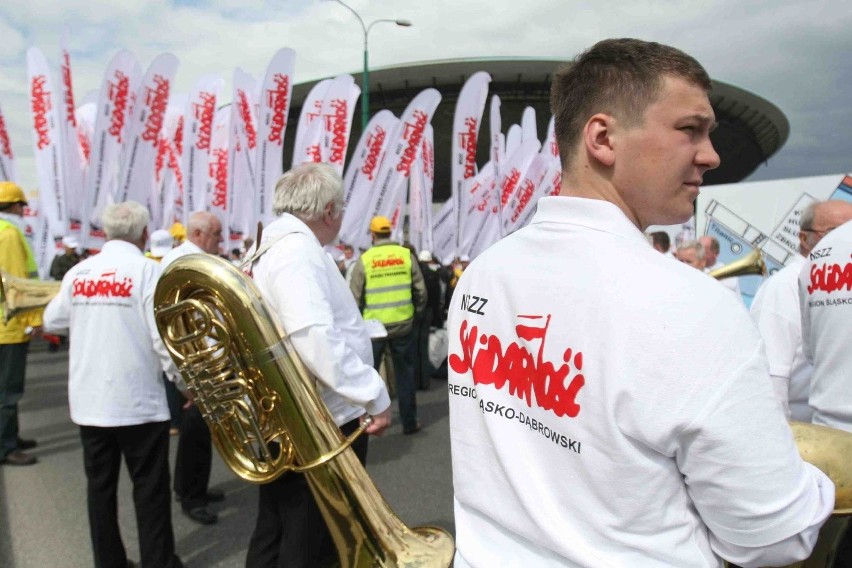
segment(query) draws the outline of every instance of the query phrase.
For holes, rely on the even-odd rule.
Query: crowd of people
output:
[[[809,421],[852,432],[848,306],[852,305],[852,204],[832,201],[812,205],[801,215],[800,257],[764,282],[747,313],[735,277],[718,281],[704,273],[718,269],[719,243],[710,236],[680,243],[673,252],[666,233],[643,234],[649,226],[681,223],[691,216],[703,175],[720,164],[709,135],[715,123],[708,74],[696,60],[675,48],[636,40],[603,40],[554,77],[551,101],[563,169],[561,195],[541,199],[531,224],[488,249],[469,267],[466,257],[439,264],[430,253],[391,241],[391,220],[376,216],[371,222],[372,246],[359,254],[346,244],[335,247],[343,212],[343,180],[328,164],[304,164],[286,172],[275,186],[273,220],[259,240],[226,256],[249,274],[308,371],[317,379],[317,391],[342,434],[350,435],[366,422],[365,433],[380,437],[392,423],[391,391],[395,391],[403,435],[418,434],[417,392],[442,372],[430,359],[430,344],[447,322],[449,403],[457,551],[454,566],[719,566],[721,557],[740,566],[779,565],[807,557],[834,505],[834,485],[826,475],[799,456],[787,419]],[[91,541],[96,566],[130,566],[117,523],[116,492],[122,457],[131,475],[143,566],[178,567],[169,501],[173,489],[187,517],[206,525],[218,521],[207,505],[225,496],[208,488],[212,456],[210,433],[155,326],[153,293],[163,269],[185,254],[222,254],[222,227],[213,213],[193,213],[186,226],[148,233],[149,211],[135,201],[108,206],[101,215],[107,241],[100,253],[81,259],[71,239],[50,270],[62,286],[43,314],[21,314],[0,328],[0,445],[4,465],[32,465],[37,460],[25,451],[37,442],[19,437],[16,406],[23,389],[28,341],[46,331],[69,335],[69,407],[83,447]],[[248,567],[332,565],[336,559],[330,536],[304,474],[289,473],[258,487],[258,512],[245,563]],[[17,185],[0,184],[0,268],[10,275],[32,278],[36,268],[19,220],[27,200]],[[169,471],[169,433],[175,427],[179,434],[174,477]],[[367,463],[369,438],[363,435],[351,445],[361,463]]]

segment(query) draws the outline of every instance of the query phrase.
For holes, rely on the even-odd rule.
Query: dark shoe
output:
[[[190,509],[183,509],[184,514],[194,521],[204,525],[209,525],[217,523],[218,517],[215,513],[211,513],[204,507],[197,507]]]
[[[414,427],[409,429],[404,429],[403,432],[404,435],[410,435],[415,434],[421,431],[421,427],[420,422],[416,423]]]
[[[32,465],[38,462],[36,457],[28,454],[20,450],[14,450],[5,456],[5,457],[0,463],[7,465],[22,466]]]
[[[25,450],[32,449],[38,446],[37,440],[29,439],[23,439],[19,437],[17,440],[17,446],[19,450]]]
[[[225,497],[225,493],[223,491],[215,489],[208,489],[207,493],[206,493],[205,497],[208,503],[213,503],[220,502],[224,501]]]

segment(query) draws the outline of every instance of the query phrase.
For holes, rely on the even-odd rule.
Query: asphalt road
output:
[[[93,565],[86,509],[85,478],[78,429],[70,420],[67,397],[67,350],[49,353],[44,342],[36,340],[31,347],[28,363],[25,395],[19,407],[22,437],[38,439],[39,447],[33,450],[40,463],[27,467],[0,466],[0,567],[31,568],[87,568]],[[446,381],[433,379],[430,391],[418,391],[418,409],[423,431],[413,436],[403,436],[398,415],[394,415],[394,424],[383,437],[371,439],[367,468],[376,485],[399,517],[409,526],[438,525],[453,533],[452,498]],[[210,506],[219,516],[219,524],[204,527],[186,518],[176,502],[172,509],[177,551],[187,567],[242,567],[256,514],[257,488],[240,480],[228,470],[215,452],[210,486],[226,491],[226,501]],[[121,530],[129,558],[139,560],[138,543],[129,479],[124,470],[119,485],[119,509]],[[176,443],[170,447],[173,467]]]

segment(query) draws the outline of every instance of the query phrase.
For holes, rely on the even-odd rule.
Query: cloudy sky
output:
[[[784,148],[749,179],[756,180],[840,173],[852,170],[852,12],[845,1],[757,0],[617,0],[590,2],[562,0],[352,0],[348,2],[367,23],[378,18],[405,18],[415,24],[408,29],[381,23],[370,32],[371,68],[436,59],[497,56],[570,57],[602,38],[629,36],[671,44],[697,57],[713,77],[753,92],[775,103],[791,121],[791,134]],[[331,0],[0,0],[0,106],[6,119],[16,159],[19,181],[28,188],[35,185],[26,85],[26,48],[36,45],[58,69],[59,42],[64,29],[68,29],[76,100],[99,88],[108,60],[120,49],[130,49],[145,68],[157,54],[168,51],[180,58],[176,91],[185,92],[202,74],[219,73],[229,81],[237,65],[258,77],[277,48],[288,46],[297,51],[296,82],[361,70],[363,35],[353,15]]]

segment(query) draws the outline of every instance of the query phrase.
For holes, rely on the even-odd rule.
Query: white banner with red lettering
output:
[[[506,228],[506,218],[512,216],[509,211],[510,201],[520,186],[523,178],[532,161],[538,154],[541,146],[537,139],[522,141],[513,154],[509,155],[503,168],[498,184],[500,195],[501,217],[501,227]]]
[[[536,114],[534,108],[530,106],[526,106],[522,114],[521,127],[521,141],[534,139],[538,141],[537,126]]]
[[[2,111],[0,107],[0,181],[15,181],[16,177],[14,157],[7,129]]]
[[[325,79],[315,84],[309,92],[302,106],[298,123],[293,150],[292,167],[307,162],[321,162],[321,152],[320,148],[322,131],[321,125],[317,121],[321,115],[326,94],[332,82],[332,79]]]
[[[472,75],[465,83],[460,92],[455,109],[453,124],[451,158],[451,194],[454,201],[459,229],[457,236],[462,234],[465,217],[462,213],[467,210],[468,201],[464,186],[464,181],[474,177],[477,173],[476,156],[478,136],[491,78],[488,73],[480,71]]]
[[[557,195],[559,193],[561,184],[561,165],[559,159],[553,159],[551,155],[546,155],[546,164],[544,173],[541,182],[535,190],[531,201],[520,215],[512,230],[517,230],[527,225],[531,219],[535,211],[538,201],[541,197]]]
[[[559,161],[559,152],[555,137],[555,126],[554,117],[551,115],[548,125],[547,133],[541,151],[542,154],[547,154]]]
[[[119,163],[123,143],[126,138],[127,123],[131,105],[140,80],[140,70],[135,58],[130,52],[122,50],[114,56],[107,68],[102,86],[99,94],[88,169],[85,179],[85,200],[83,204],[83,221],[88,230],[83,232],[83,248],[100,249],[105,241],[100,220],[100,215],[104,207],[113,201],[113,194],[117,191],[120,169]]]
[[[62,107],[60,119],[60,126],[63,148],[62,152],[63,158],[65,199],[67,216],[69,225],[68,234],[79,237],[82,225],[82,206],[84,199],[84,166],[85,162],[80,149],[75,105],[72,82],[72,75],[69,51],[66,47],[66,38],[64,33],[61,40],[60,66],[61,74],[61,93]]]
[[[355,104],[361,92],[351,75],[340,75],[333,80],[325,96],[322,109],[323,120],[322,149],[322,161],[333,166],[342,177],[344,170],[344,163],[350,135]]]
[[[229,211],[227,207],[229,202],[228,197],[228,181],[229,133],[230,113],[228,108],[218,110],[215,116],[212,143],[209,158],[209,174],[213,181],[211,192],[208,196],[208,209],[218,217],[223,227],[223,237],[228,244]]]
[[[428,124],[421,147],[421,151],[418,155],[412,168],[409,186],[409,241],[415,246],[418,251],[426,250],[431,251],[433,242],[431,220],[432,199],[434,182],[434,135],[432,126]]]
[[[124,149],[120,182],[115,198],[116,202],[135,201],[147,205],[155,196],[155,175],[154,168],[159,147],[159,137],[165,118],[171,88],[178,65],[178,59],[172,53],[165,53],[158,56],[150,65],[138,90],[135,104],[128,123],[129,135]]]
[[[363,226],[362,221],[368,213],[371,197],[371,191],[378,174],[392,135],[399,121],[389,110],[381,110],[373,116],[359,140],[350,162],[347,167],[344,179],[344,195],[345,211],[340,233],[341,242],[354,245]]]
[[[254,236],[256,223],[254,199],[255,192],[254,167],[253,159],[255,155],[256,139],[253,120],[253,114],[250,110],[250,103],[240,101],[255,91],[256,82],[249,74],[238,68],[234,72],[233,81],[234,85],[233,102],[230,107],[229,132],[229,188],[228,195],[229,207],[228,233],[230,240],[228,248],[239,248],[243,238]]]
[[[505,137],[502,133],[501,100],[498,95],[493,95],[491,99],[490,110],[489,130],[490,134],[490,149],[489,154],[495,178],[499,177],[501,164],[504,159],[505,143]]]
[[[501,224],[503,235],[507,235],[516,230],[520,219],[525,210],[529,209],[536,190],[543,182],[547,166],[553,160],[549,155],[536,153],[521,177],[514,190],[509,196],[503,207],[503,212]]]
[[[183,180],[183,195],[182,220],[188,219],[190,213],[206,209],[206,196],[210,191],[212,181],[209,172],[210,153],[213,130],[213,123],[220,94],[225,82],[219,75],[204,75],[196,82],[189,94],[184,114],[181,161],[181,172]]]
[[[172,217],[175,208],[173,187],[182,177],[180,170],[180,146],[183,135],[183,114],[187,104],[187,95],[173,95],[170,99],[167,109],[164,124],[159,137],[157,154],[155,164],[155,183],[154,196],[150,202],[151,219],[149,225],[149,231],[170,227],[173,222]]]
[[[257,126],[258,137],[256,156],[255,216],[266,225],[273,219],[272,205],[275,185],[283,171],[283,143],[287,125],[294,75],[296,52],[289,48],[282,48],[274,55],[265,72],[263,87],[259,99],[259,110]]]
[[[449,198],[441,207],[434,219],[433,224],[433,256],[445,265],[449,265],[455,256],[456,242],[455,210],[453,200]]]
[[[435,89],[429,88],[420,92],[405,109],[396,128],[382,164],[372,194],[368,215],[361,219],[362,227],[356,235],[358,247],[369,247],[370,239],[368,228],[371,217],[382,215],[391,219],[395,227],[399,220],[399,213],[405,200],[406,182],[410,174],[411,166],[420,150],[424,132],[441,100],[441,94]]]
[[[30,106],[32,118],[34,150],[39,188],[39,210],[46,220],[52,239],[57,245],[68,229],[64,184],[62,148],[59,112],[56,104],[58,97],[53,89],[48,64],[42,52],[37,48],[28,48],[27,55],[28,82],[30,89]]]
[[[500,232],[500,219],[496,180],[493,167],[489,162],[482,169],[477,176],[466,181],[464,190],[468,196],[466,209],[462,213],[464,232],[460,233],[458,255],[465,255],[473,259],[473,250],[483,250],[495,242],[494,236],[499,240]]]

